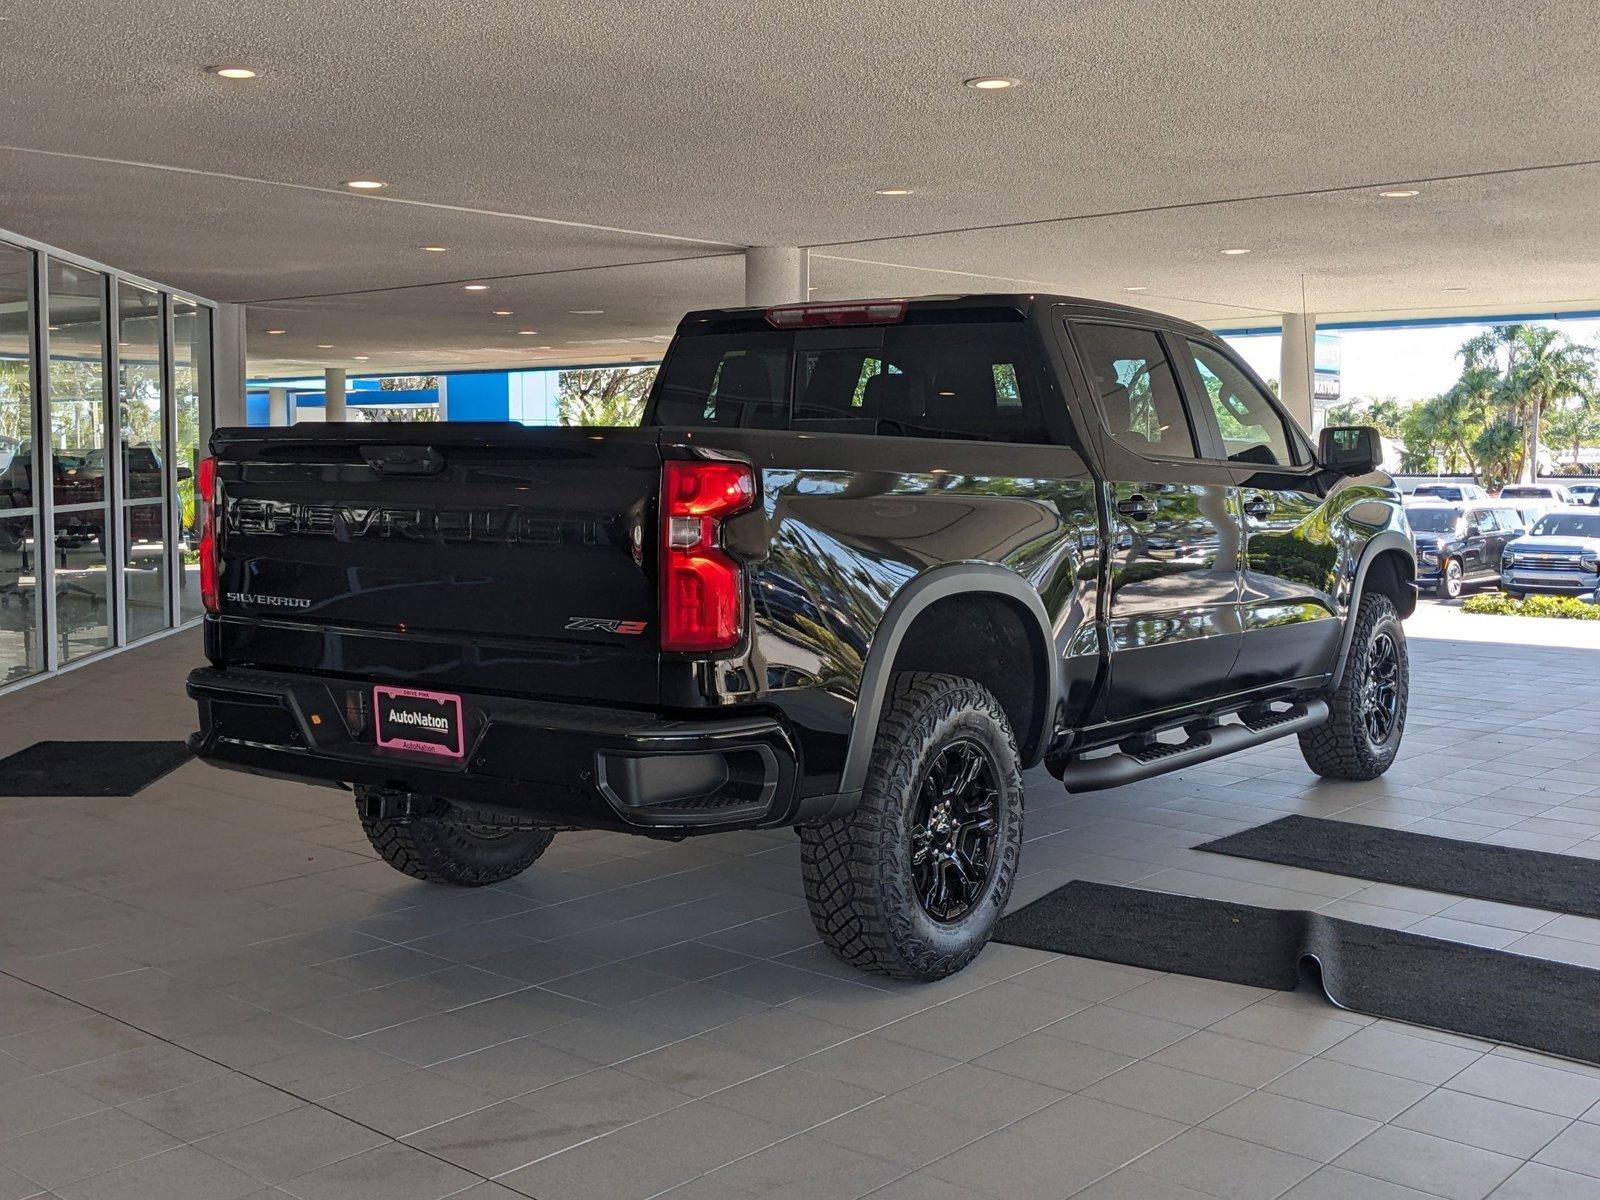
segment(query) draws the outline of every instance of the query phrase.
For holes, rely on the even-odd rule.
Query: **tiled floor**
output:
[[[497,890],[455,893],[407,880],[368,853],[347,795],[188,766],[133,799],[0,800],[0,1200],[44,1194],[79,1200],[362,1200],[801,1197],[894,1200],[1195,1200],[1600,1197],[1600,1070],[1335,1010],[1323,1001],[994,946],[962,976],[924,988],[886,983],[840,968],[818,947],[803,907],[792,833],[744,834],[670,845],[610,835],[563,834],[535,870]],[[1426,602],[1412,629],[1416,685],[1403,759],[1380,783],[1315,783],[1290,743],[1137,787],[1069,799],[1042,771],[1031,776],[1022,902],[1077,876],[1335,913],[1600,966],[1600,923],[1196,853],[1192,844],[1293,811],[1600,857],[1600,629],[1469,618]],[[171,737],[191,727],[180,679],[198,649],[188,634],[0,699],[0,752],[43,738]],[[1495,645],[1502,628],[1547,644]]]

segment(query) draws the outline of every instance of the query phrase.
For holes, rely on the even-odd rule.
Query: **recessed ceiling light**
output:
[[[441,245],[426,245],[420,248],[426,252],[440,253],[448,251],[449,247]]]
[[[230,80],[246,80],[255,78],[258,74],[254,69],[238,64],[220,64],[206,68],[208,73]]]
[[[1414,189],[1393,189],[1379,192],[1380,197],[1391,199],[1406,199],[1415,197],[1420,194],[1418,190]]]
[[[1464,286],[1455,285],[1453,286],[1446,286],[1441,290],[1448,292],[1464,292],[1468,290],[1468,288]]]
[[[388,186],[387,182],[373,179],[352,179],[344,182],[343,186],[350,189],[364,191],[380,190]]]
[[[1147,290],[1147,285],[1137,285],[1135,286],[1128,286],[1123,289],[1126,292],[1135,293]]]
[[[981,76],[969,78],[963,81],[966,87],[982,91],[994,91],[1010,89],[1017,86],[1020,81],[1014,78],[997,76]]]
[[[475,292],[488,290],[488,285],[479,283],[464,285],[463,290]]]
[[[1247,248],[1228,248],[1221,250],[1222,255],[1235,256],[1248,255],[1251,251]]]
[[[875,190],[875,194],[882,196],[904,196],[912,194],[912,190],[907,188],[882,188]]]
[[[493,310],[494,315],[501,316],[508,316],[513,315],[513,310]]]
[[[323,349],[333,348],[334,344],[328,343],[330,344],[318,344],[317,347]]]
[[[568,310],[571,315],[602,315],[605,310],[593,309],[586,309],[584,310]]]
[[[535,335],[539,332],[534,329],[524,329],[518,331],[518,334],[522,336],[531,336]]]
[[[353,356],[353,361],[362,362],[368,361],[369,356]]]

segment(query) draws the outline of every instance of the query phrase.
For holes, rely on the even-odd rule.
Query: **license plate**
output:
[[[459,759],[464,756],[462,706],[459,695],[376,685],[374,689],[374,705],[376,744],[381,748],[403,750]]]

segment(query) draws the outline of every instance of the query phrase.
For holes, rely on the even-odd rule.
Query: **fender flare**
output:
[[[991,563],[961,562],[942,565],[914,577],[896,593],[874,635],[862,674],[840,788],[841,793],[858,793],[863,789],[895,658],[906,634],[920,613],[936,602],[957,595],[980,594],[995,595],[1018,603],[1037,627],[1040,646],[1044,647],[1046,694],[1039,746],[1024,767],[1032,766],[1041,759],[1048,744],[1061,693],[1060,667],[1050,620],[1039,593],[1012,570]]]
[[[1346,612],[1340,650],[1328,691],[1333,692],[1340,686],[1349,656],[1357,622],[1356,618],[1369,567],[1378,554],[1399,549],[1413,564],[1413,580],[1415,576],[1415,544],[1408,535],[1390,528],[1374,536],[1366,545],[1357,564],[1352,581],[1350,599]]]

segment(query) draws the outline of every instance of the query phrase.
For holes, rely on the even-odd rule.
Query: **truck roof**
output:
[[[1068,305],[1086,314],[1120,318],[1150,319],[1207,337],[1214,337],[1211,331],[1170,314],[1096,299],[1049,293],[981,293],[935,294],[912,297],[872,297],[833,299],[781,305],[729,307],[697,310],[687,313],[679,322],[678,333],[706,332],[709,326],[728,333],[746,322],[768,328],[765,314],[773,309],[811,307],[842,308],[885,302],[905,303],[907,312],[1009,310],[1022,317],[1029,316],[1037,306]]]

